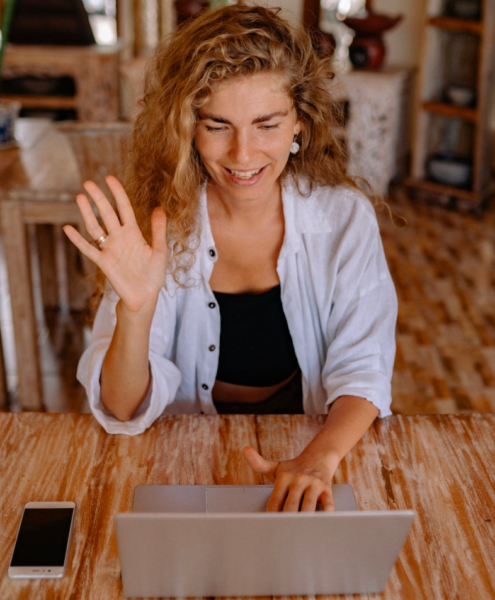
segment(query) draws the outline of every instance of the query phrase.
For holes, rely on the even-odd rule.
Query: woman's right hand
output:
[[[146,242],[136,221],[133,209],[124,188],[114,176],[107,176],[106,181],[115,198],[119,217],[105,195],[93,181],[84,182],[84,187],[95,203],[108,233],[104,231],[98,222],[87,197],[83,194],[79,194],[76,200],[87,230],[93,241],[105,235],[105,240],[98,249],[81,236],[74,227],[67,225],[63,228],[67,236],[82,253],[96,264],[103,272],[120,298],[124,308],[133,313],[140,313],[154,310],[159,292],[165,283],[168,257],[168,250],[166,236],[166,215],[161,207],[154,208],[151,219],[152,246]]]

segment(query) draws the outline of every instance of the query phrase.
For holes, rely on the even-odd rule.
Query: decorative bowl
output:
[[[443,155],[434,155],[429,158],[427,165],[429,177],[437,182],[455,187],[467,187],[471,179],[472,167],[471,162],[466,159]]]
[[[449,101],[453,104],[458,106],[467,107],[472,105],[475,98],[475,89],[471,87],[467,86],[457,85],[449,85],[446,89],[446,95]]]
[[[382,34],[396,25],[403,19],[402,15],[399,15],[391,17],[387,15],[376,13],[370,10],[362,16],[358,15],[351,17],[347,17],[343,22],[358,34],[373,35],[380,35]]]

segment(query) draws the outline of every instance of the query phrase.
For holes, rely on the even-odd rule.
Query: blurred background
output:
[[[291,24],[307,28],[321,54],[332,56],[336,75],[329,85],[340,111],[338,135],[347,155],[349,173],[365,179],[389,203],[378,214],[386,255],[398,292],[397,354],[393,382],[393,411],[404,414],[495,412],[495,325],[493,172],[495,164],[493,149],[495,122],[493,95],[494,81],[495,0],[273,0]],[[186,21],[224,4],[219,0],[0,0],[2,30],[0,61],[0,326],[0,410],[35,410],[88,412],[85,394],[75,377],[77,363],[92,330],[87,305],[93,289],[94,269],[70,246],[60,227],[69,222],[83,230],[74,199],[87,177],[102,183],[106,173],[121,174],[143,88],[147,62],[157,46]]]

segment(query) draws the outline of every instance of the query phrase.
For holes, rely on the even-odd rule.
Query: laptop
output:
[[[182,597],[257,596],[373,593],[382,592],[413,522],[414,510],[359,511],[351,485],[335,484],[332,489],[336,512],[288,513],[268,513],[264,511],[274,485],[222,485],[138,486],[134,491],[133,512],[115,515],[114,521],[125,597]]]

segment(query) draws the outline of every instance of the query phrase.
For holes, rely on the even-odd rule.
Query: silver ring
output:
[[[94,242],[100,249],[101,247],[101,245],[106,241],[107,237],[108,236],[103,235],[98,238],[99,239],[94,240]]]

